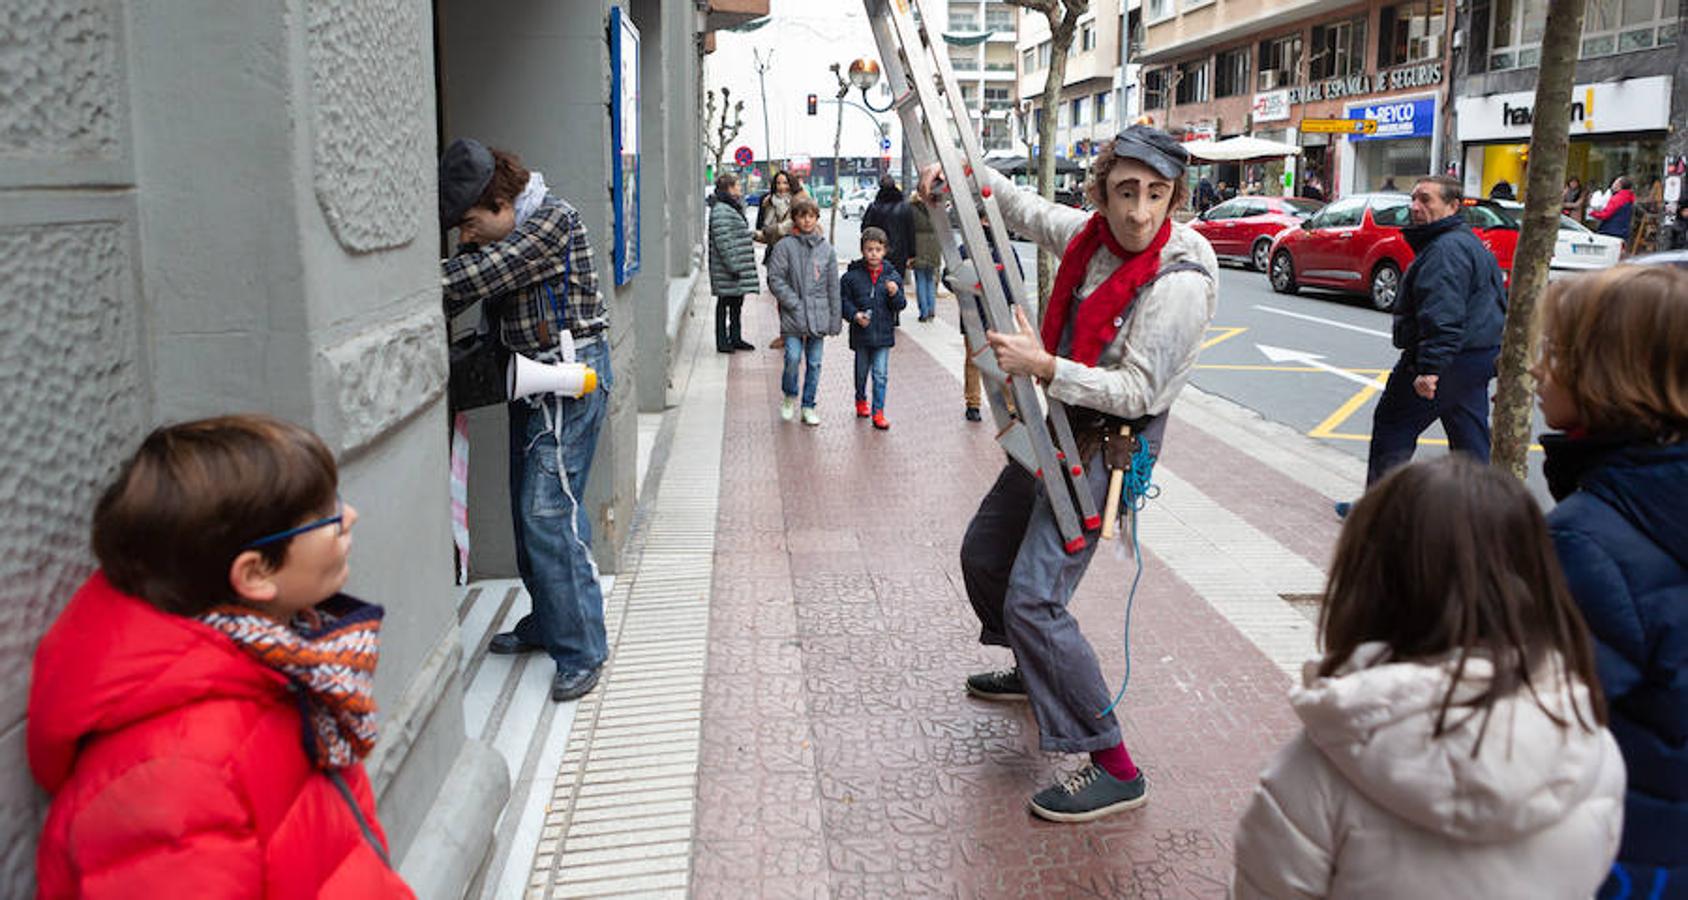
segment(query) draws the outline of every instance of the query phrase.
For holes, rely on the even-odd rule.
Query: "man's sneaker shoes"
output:
[[[1030,802],[1031,811],[1036,815],[1050,821],[1074,823],[1090,821],[1135,808],[1146,802],[1146,780],[1141,770],[1131,781],[1120,781],[1094,763],[1089,763],[1056,784],[1034,795]]]
[[[564,702],[577,699],[588,693],[598,684],[601,670],[596,668],[588,671],[558,671],[553,678],[552,687],[552,700],[558,702]]]
[[[1349,514],[1353,506],[1352,502],[1344,501],[1338,501],[1334,503],[1334,510],[1336,515],[1339,520],[1345,520]]]
[[[796,397],[787,397],[782,400],[780,411],[780,416],[783,421],[789,422],[793,420],[797,413],[798,403]]]
[[[488,651],[495,654],[513,655],[543,650],[544,646],[528,642],[519,637],[515,631],[494,634],[488,646]]]
[[[1018,701],[1027,699],[1024,685],[1017,667],[1008,669],[971,675],[966,678],[966,689],[969,694],[981,699],[995,701]]]
[[[978,422],[982,421],[981,410],[977,407],[967,406],[965,412],[965,417],[968,422]]]
[[[870,410],[868,400],[857,400],[855,404],[856,414],[858,418],[866,418],[870,416]]]
[[[810,426],[817,426],[821,424],[821,420],[815,407],[803,407],[801,411],[801,416],[803,424]]]
[[[883,411],[873,413],[872,420],[873,427],[879,430],[888,430],[890,426],[883,412]]]

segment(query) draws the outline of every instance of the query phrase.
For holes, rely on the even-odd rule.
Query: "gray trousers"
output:
[[[1093,651],[1067,606],[1096,549],[1099,534],[1088,533],[1086,549],[1071,557],[1066,553],[1043,486],[1019,465],[1008,463],[981,503],[964,536],[960,559],[967,594],[981,624],[980,643],[1012,648],[1041,734],[1040,746],[1044,751],[1077,753],[1108,749],[1121,743],[1120,727],[1115,716],[1097,717],[1112,699]],[[1099,451],[1086,468],[1086,478],[1100,510],[1106,495],[1108,474]]]

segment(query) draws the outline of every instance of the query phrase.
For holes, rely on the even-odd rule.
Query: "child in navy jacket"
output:
[[[895,341],[894,313],[906,308],[898,271],[884,262],[888,244],[887,234],[878,227],[866,227],[861,233],[862,257],[851,264],[840,279],[842,318],[850,324],[849,345],[855,353],[855,392],[857,416],[866,419],[870,414],[866,390],[869,373],[873,379],[872,420],[875,429],[886,430],[890,427],[884,414],[889,352]]]

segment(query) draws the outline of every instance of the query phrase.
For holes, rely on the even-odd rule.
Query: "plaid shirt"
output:
[[[577,340],[600,332],[607,324],[606,308],[599,292],[590,241],[577,211],[564,201],[548,194],[539,207],[504,239],[444,261],[443,286],[448,317],[477,300],[491,299],[490,311],[500,319],[503,344],[516,353],[533,354],[557,348],[559,327],[568,329]],[[552,306],[552,296],[561,308],[561,323]]]

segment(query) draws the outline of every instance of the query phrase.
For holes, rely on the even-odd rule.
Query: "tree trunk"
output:
[[[1492,462],[1522,480],[1526,475],[1532,416],[1534,379],[1527,372],[1538,351],[1537,300],[1545,288],[1558,230],[1561,197],[1568,157],[1570,102],[1587,0],[1557,0],[1548,7],[1535,100],[1521,231],[1514,255],[1509,302],[1498,369],[1497,394],[1493,412]]]
[[[1088,0],[1066,0],[1036,5],[1017,3],[1025,8],[1042,11],[1048,23],[1051,35],[1050,59],[1041,101],[1044,114],[1038,128],[1038,146],[1036,154],[1036,190],[1040,196],[1053,201],[1056,157],[1054,139],[1061,100],[1060,95],[1072,40],[1077,28],[1077,19],[1088,11]],[[1041,327],[1048,294],[1053,284],[1055,257],[1039,247],[1037,267],[1037,324]]]

